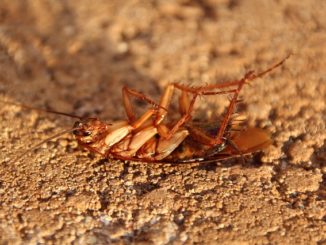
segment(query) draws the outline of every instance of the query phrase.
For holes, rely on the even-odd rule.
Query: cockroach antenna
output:
[[[42,141],[37,144],[26,150],[18,156],[15,158],[9,161],[9,163],[13,163],[18,161],[22,159],[27,153],[31,152],[36,149],[40,147],[42,145],[54,139],[56,139],[63,135],[67,133],[69,133],[79,128],[80,127],[75,127],[71,129],[67,129],[51,136]]]
[[[54,110],[42,109],[29,106],[23,104],[10,101],[2,100],[0,100],[0,103],[2,103],[16,106],[20,107],[24,109],[32,110],[42,112],[60,115],[72,118],[76,118],[81,120],[84,118],[79,116],[68,113],[55,111]],[[25,156],[28,153],[38,148],[42,145],[65,134],[73,131],[79,128],[77,127],[73,127],[75,128],[65,130],[50,137],[44,140],[32,147],[28,149],[21,154],[15,158],[9,161],[9,163],[12,163],[19,160]]]
[[[2,100],[0,100],[0,103],[2,103],[16,106],[20,107],[24,109],[32,110],[42,112],[50,113],[64,116],[74,118],[82,119],[83,117],[75,115],[69,113],[54,111],[55,110],[42,109],[29,106],[23,104],[10,101]]]

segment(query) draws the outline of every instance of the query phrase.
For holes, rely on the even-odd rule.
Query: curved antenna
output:
[[[48,142],[61,136],[65,134],[73,131],[77,129],[78,129],[78,127],[74,127],[74,128],[66,130],[63,131],[53,135],[49,137],[35,145],[25,151],[21,154],[15,158],[9,161],[9,163],[13,163],[21,159],[28,153],[38,148],[42,145]]]
[[[50,113],[65,116],[69,117],[74,118],[82,119],[84,117],[82,117],[68,113],[55,111],[53,110],[42,109],[36,108],[29,106],[14,102],[2,100],[0,100],[1,103],[3,103],[18,106],[25,109],[34,110],[36,111]]]

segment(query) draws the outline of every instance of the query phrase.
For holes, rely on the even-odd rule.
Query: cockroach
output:
[[[25,152],[15,160],[19,159],[30,151],[35,149],[41,145],[71,131],[81,147],[99,154],[108,159],[114,159],[145,162],[150,163],[181,163],[217,161],[229,158],[239,157],[259,151],[271,144],[270,135],[264,129],[243,127],[240,131],[235,129],[240,125],[236,122],[235,110],[238,102],[239,94],[245,84],[263,76],[283,64],[289,56],[265,70],[256,74],[254,71],[249,71],[239,80],[230,81],[202,86],[193,87],[178,83],[171,83],[167,85],[159,103],[158,103],[141,93],[127,87],[122,88],[123,103],[127,116],[127,120],[116,121],[111,123],[107,123],[97,118],[84,118],[66,113],[46,110],[48,112],[78,118],[72,129],[66,130],[43,141]],[[222,94],[230,95],[229,104],[225,112],[217,122],[212,122],[208,126],[203,123],[196,123],[192,119],[195,103],[199,97],[204,96],[220,95]],[[175,90],[180,90],[179,105],[180,118],[172,122],[167,122],[169,107]],[[149,104],[150,108],[137,119],[131,101],[132,96]],[[22,105],[22,107],[29,109],[36,109]]]

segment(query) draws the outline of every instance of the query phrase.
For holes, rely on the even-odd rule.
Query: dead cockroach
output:
[[[38,144],[24,153],[19,158],[23,157],[26,153],[38,147],[42,144],[69,132],[73,132],[80,146],[92,152],[98,153],[108,159],[115,159],[148,162],[182,163],[215,161],[227,158],[236,157],[262,150],[271,143],[270,135],[264,130],[257,128],[243,128],[239,131],[234,131],[234,113],[238,100],[239,94],[244,85],[257,78],[261,77],[282,65],[288,57],[266,70],[257,74],[253,71],[247,72],[242,79],[198,87],[192,87],[177,83],[172,83],[167,86],[159,103],[134,90],[124,87],[122,91],[124,106],[128,119],[121,121],[113,122],[109,124],[96,118],[84,118],[64,113],[52,111],[47,112],[78,118],[73,128],[53,136]],[[199,96],[219,95],[221,94],[230,94],[230,102],[225,113],[218,122],[206,126],[191,121],[195,103]],[[179,104],[180,118],[173,122],[165,122],[174,90],[180,90]],[[152,106],[140,117],[136,118],[131,101],[132,96],[148,103]],[[34,109],[26,106],[21,106],[25,108]]]

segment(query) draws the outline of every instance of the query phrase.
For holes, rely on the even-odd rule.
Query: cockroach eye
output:
[[[79,121],[76,121],[74,124],[73,128],[77,128],[81,126],[83,124]]]
[[[83,134],[83,136],[89,136],[93,133],[90,131],[84,131]]]
[[[82,123],[80,121],[76,121],[74,124],[73,128],[76,128],[73,130],[73,134],[77,136],[85,136],[82,134],[84,134],[82,130],[80,129],[82,125]]]

